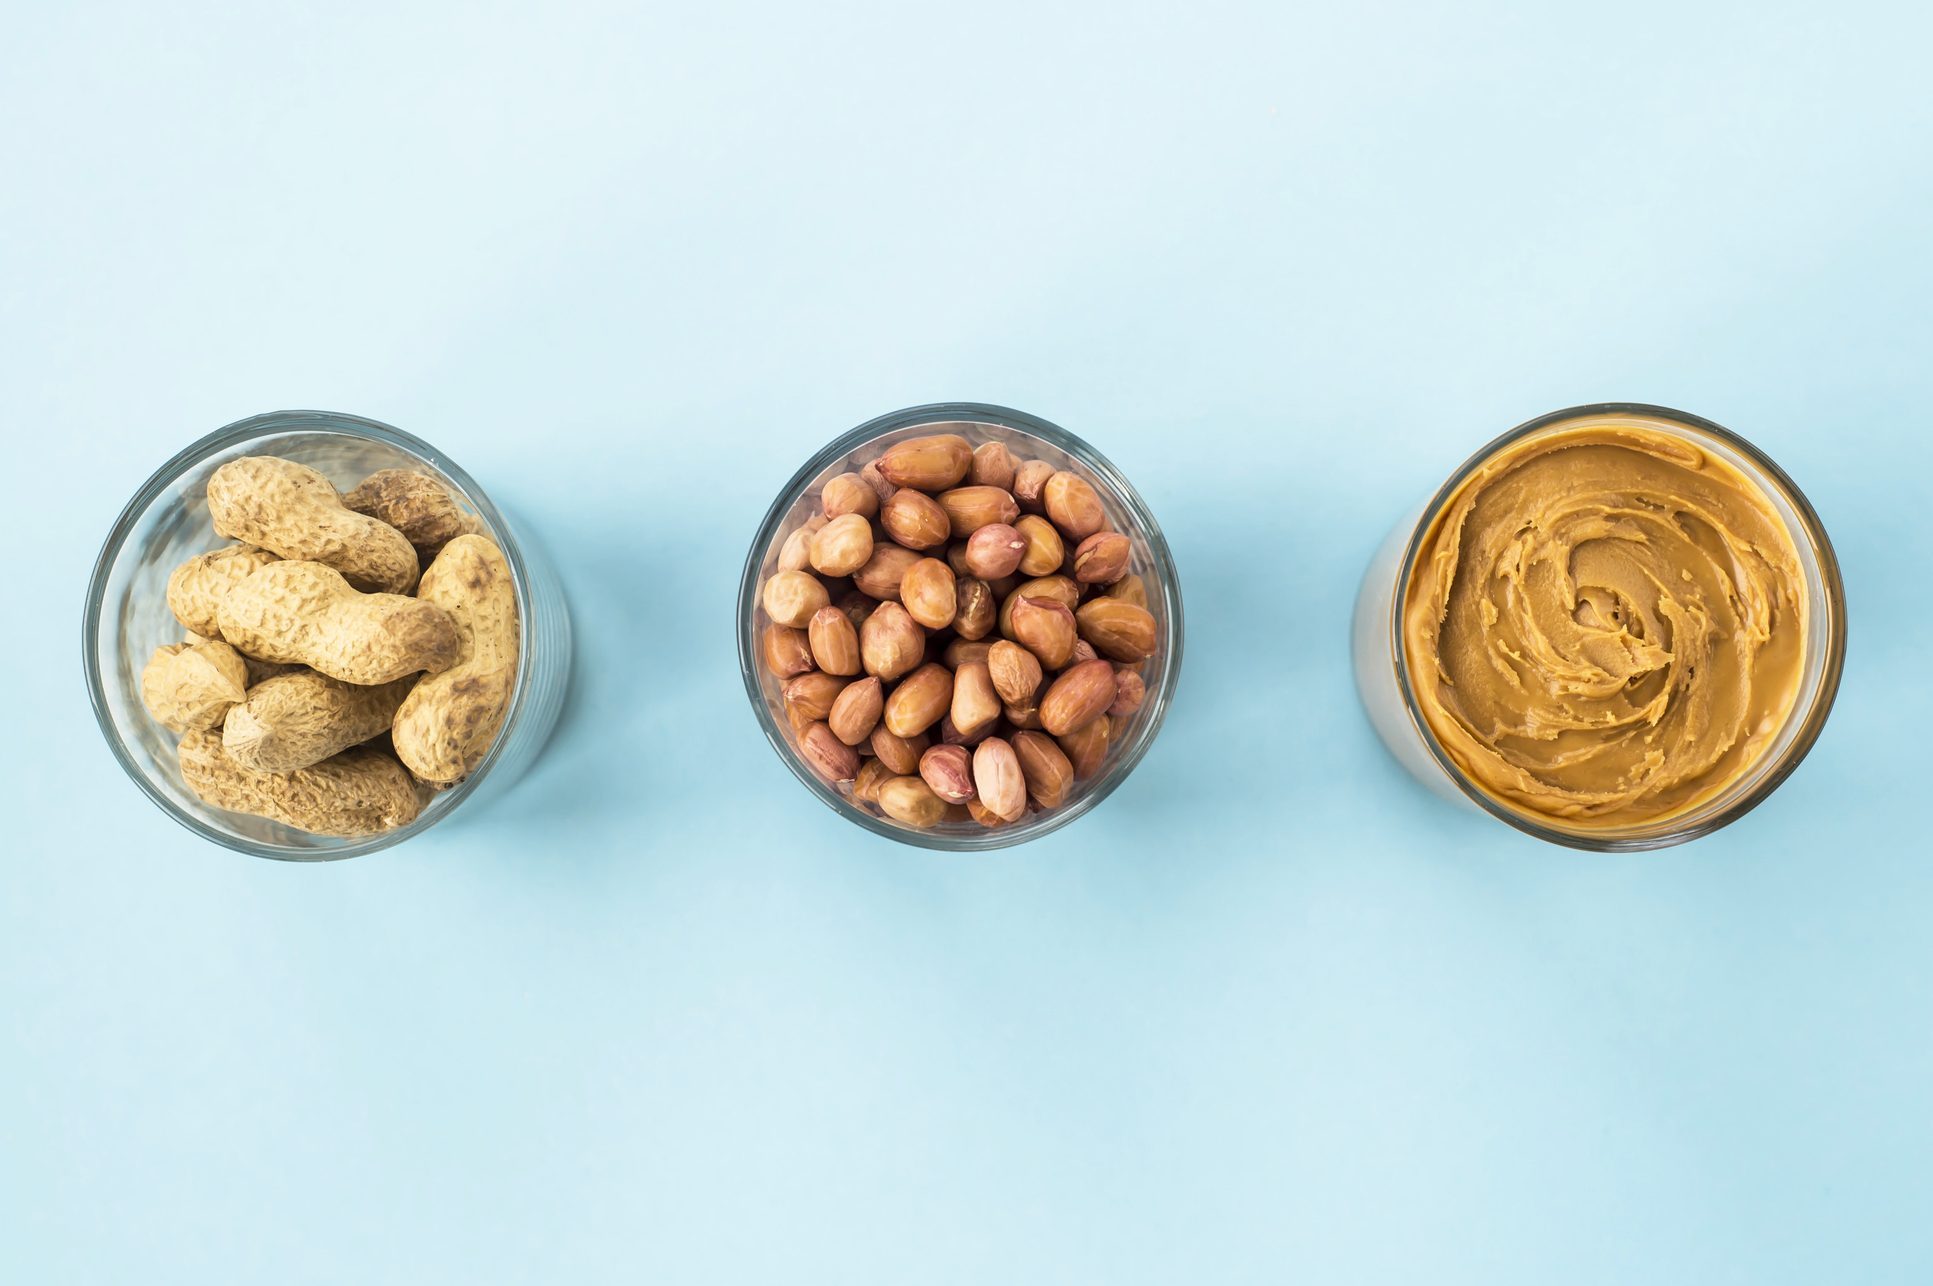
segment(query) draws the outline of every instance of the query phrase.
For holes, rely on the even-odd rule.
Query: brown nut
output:
[[[971,641],[983,639],[993,630],[997,617],[996,601],[988,582],[975,578],[966,578],[956,581],[957,606],[953,626],[960,639]]]
[[[997,729],[997,720],[986,723],[971,732],[964,732],[958,728],[949,712],[942,720],[939,726],[939,739],[944,744],[964,746],[970,748],[994,733]]]
[[[958,578],[972,575],[967,559],[968,542],[964,540],[950,542],[945,551],[945,560]]]
[[[827,717],[837,696],[848,684],[848,680],[816,671],[812,671],[792,679],[782,687],[781,693],[789,709],[794,709],[810,722],[822,721]]]
[[[869,739],[880,719],[883,708],[883,685],[877,677],[869,677],[847,685],[834,700],[825,721],[841,742],[854,747]]]
[[[803,571],[810,568],[811,540],[817,529],[802,526],[789,533],[781,545],[776,563],[777,571]]]
[[[882,725],[874,729],[870,742],[872,753],[896,775],[911,775],[916,773],[922,756],[931,741],[924,733],[908,738],[898,736]]]
[[[967,538],[984,526],[997,523],[1011,525],[1019,516],[1019,508],[1011,494],[1001,488],[989,486],[966,486],[948,490],[938,496],[938,502],[945,512],[951,524],[951,534],[956,538]]]
[[[973,753],[973,775],[976,794],[986,809],[1008,822],[1019,820],[1026,812],[1027,788],[1025,778],[1013,746],[1002,738],[990,737],[980,743]]]
[[[1035,514],[1025,514],[1013,526],[1026,544],[1016,570],[1029,577],[1051,576],[1059,572],[1065,560],[1065,546],[1059,531],[1045,518]]]
[[[819,609],[829,604],[830,596],[823,583],[807,571],[779,571],[766,581],[762,594],[762,603],[769,618],[776,623],[804,630]]]
[[[1012,492],[1023,509],[1036,514],[1044,512],[1043,490],[1046,484],[1056,471],[1053,465],[1041,460],[1031,460],[1017,466]]]
[[[1018,462],[1004,442],[990,441],[975,447],[970,465],[968,480],[975,485],[987,485],[1011,491]]]
[[[1103,529],[1107,520],[1099,495],[1087,481],[1070,472],[1060,471],[1049,478],[1041,494],[1048,518],[1069,538],[1079,541]]]
[[[1025,779],[1029,796],[1043,809],[1059,808],[1065,801],[1074,781],[1073,766],[1067,755],[1051,737],[1037,731],[1019,731],[1014,734],[1011,741]]]
[[[815,667],[807,631],[773,622],[767,624],[762,633],[762,650],[766,666],[773,674],[782,679],[804,673]]]
[[[878,601],[868,596],[858,589],[852,589],[841,595],[834,603],[848,618],[857,630],[879,605]]]
[[[1084,639],[1077,639],[1068,664],[1078,664],[1097,659],[1098,653],[1091,643]]]
[[[941,659],[947,666],[956,670],[962,665],[973,662],[985,662],[989,656],[992,643],[986,640],[970,640],[955,638],[948,643],[942,652]]]
[[[1116,678],[1116,696],[1107,713],[1115,717],[1131,716],[1141,708],[1145,700],[1145,682],[1139,674],[1130,669],[1117,669]]]
[[[868,617],[859,632],[861,659],[865,672],[889,681],[911,672],[924,658],[926,643],[923,631],[904,606],[896,602],[884,603]]]
[[[1040,717],[1045,732],[1057,737],[1080,730],[1096,719],[1102,717],[1115,698],[1116,688],[1113,665],[1101,659],[1072,666],[1049,686],[1040,703]]]
[[[904,678],[887,698],[884,707],[884,722],[889,731],[900,737],[911,737],[924,732],[938,723],[951,706],[954,676],[942,664],[926,663]]]
[[[1008,824],[1004,819],[993,813],[977,798],[968,801],[966,807],[969,817],[985,828],[992,829]]]
[[[1082,605],[1076,614],[1079,632],[1101,655],[1120,662],[1137,663],[1151,656],[1157,647],[1157,625],[1149,611],[1123,600],[1100,597]]]
[[[1073,569],[1074,579],[1081,584],[1112,585],[1126,574],[1132,553],[1131,541],[1123,534],[1102,530],[1086,538],[1076,547]]]
[[[858,590],[877,600],[886,601],[899,601],[900,585],[906,570],[922,556],[918,553],[891,543],[876,542],[871,559],[853,575],[854,584]]]
[[[884,477],[879,470],[877,460],[867,462],[859,471],[858,475],[874,492],[880,505],[884,504],[898,488]]]
[[[1047,598],[1020,598],[1013,606],[1010,632],[1012,639],[1034,654],[1045,669],[1057,670],[1068,664],[1076,641],[1076,623],[1074,614],[1063,604]]]
[[[859,766],[859,757],[853,749],[838,739],[825,722],[815,722],[799,737],[798,748],[801,756],[812,770],[827,781],[835,783],[852,780],[856,776]]]
[[[897,491],[884,505],[880,513],[880,526],[899,544],[913,550],[930,550],[945,544],[951,533],[950,520],[938,502],[917,490],[906,488]]]
[[[919,775],[939,798],[951,804],[963,804],[975,797],[970,751],[960,745],[940,745],[929,748],[920,758]]]
[[[920,777],[908,775],[890,778],[880,783],[875,790],[876,803],[884,814],[901,823],[919,829],[931,828],[946,817],[947,806]]]
[[[810,559],[813,567],[823,575],[837,577],[851,575],[867,564],[872,556],[874,543],[872,529],[869,519],[857,513],[849,513],[832,519],[811,538]]]
[[[906,611],[920,625],[936,630],[944,629],[953,623],[957,606],[955,576],[947,564],[935,558],[927,557],[919,560],[908,568],[902,580],[900,597]]]
[[[821,495],[822,511],[829,520],[850,514],[870,518],[879,512],[881,498],[860,474],[850,472],[834,476],[825,483]]]
[[[832,675],[849,676],[858,674],[862,668],[858,632],[849,617],[837,606],[827,605],[815,613],[807,627],[811,658],[818,668]]]
[[[1017,730],[1041,730],[1037,703],[1030,702],[1025,704],[1007,704],[1003,706],[1003,714],[1009,724]]]
[[[894,485],[930,492],[938,492],[957,485],[965,476],[971,464],[972,448],[965,438],[951,433],[904,440],[885,451],[877,461],[880,473]]]
[[[977,577],[993,580],[1010,575],[1017,571],[1029,544],[1015,528],[1004,523],[993,523],[981,527],[968,538],[964,560],[970,572]]]
[[[1044,677],[1040,661],[1025,647],[1007,640],[999,640],[992,645],[987,658],[991,680],[1002,701],[1009,706],[1026,705],[1032,701]]]
[[[1094,776],[1101,770],[1108,753],[1112,727],[1110,719],[1104,714],[1082,729],[1056,738],[1057,742],[1068,756],[1077,780],[1085,780]]]
[[[1139,574],[1129,573],[1103,591],[1106,597],[1128,602],[1145,610],[1150,606],[1145,582]]]
[[[1053,575],[1022,582],[1003,595],[998,585],[991,586],[1003,602],[998,624],[1001,632],[1011,637],[1011,618],[1013,605],[1023,598],[1045,598],[1062,603],[1071,611],[1079,605],[1081,598],[1080,587],[1068,577]]]
[[[963,738],[969,739],[992,728],[1001,715],[1002,703],[990,677],[988,665],[986,661],[970,661],[962,664],[955,670],[950,715],[954,725]]]
[[[873,757],[863,757],[851,789],[851,796],[855,801],[873,803],[877,802],[877,788],[885,781],[896,774],[880,760]]]

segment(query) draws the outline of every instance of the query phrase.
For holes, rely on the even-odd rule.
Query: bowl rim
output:
[[[1774,460],[1742,436],[1704,417],[1652,403],[1614,401],[1576,405],[1536,416],[1496,436],[1461,463],[1427,501],[1408,538],[1397,567],[1387,628],[1395,679],[1405,715],[1431,757],[1465,796],[1492,816],[1537,839],[1580,851],[1614,853],[1659,850],[1695,840],[1731,824],[1765,801],[1793,773],[1819,739],[1832,708],[1842,679],[1847,639],[1847,607],[1842,571],[1823,523],[1802,490]],[[1803,711],[1795,707],[1792,716],[1802,721],[1791,743],[1739,797],[1702,819],[1652,834],[1626,835],[1613,831],[1595,835],[1548,824],[1492,798],[1463,773],[1420,713],[1406,654],[1402,629],[1403,603],[1425,537],[1470,476],[1504,447],[1570,420],[1618,414],[1663,420],[1709,436],[1738,454],[1763,476],[1757,481],[1777,487],[1799,521],[1794,543],[1804,542],[1817,564],[1826,612],[1827,639],[1818,685]]]
[[[125,772],[163,812],[197,836],[249,856],[289,862],[325,862],[343,860],[390,848],[422,833],[454,814],[488,777],[502,755],[531,691],[534,661],[529,644],[533,606],[527,565],[506,519],[472,477],[443,452],[422,439],[384,422],[349,413],[308,409],[291,409],[254,414],[211,432],[174,454],[143,482],[120,511],[103,542],[88,581],[82,621],[83,665],[90,703],[105,740]],[[130,750],[114,719],[99,661],[108,582],[137,521],[192,469],[244,441],[277,433],[329,434],[371,440],[403,451],[456,483],[465,501],[472,505],[509,565],[519,614],[519,654],[516,680],[501,730],[475,772],[433,798],[409,824],[376,835],[350,839],[338,846],[316,851],[265,842],[232,833],[182,809],[154,780]]]
[[[1179,578],[1167,540],[1146,501],[1109,459],[1078,435],[1030,413],[992,403],[952,401],[911,406],[878,415],[840,434],[810,456],[782,486],[757,527],[743,567],[736,604],[735,632],[742,678],[759,727],[778,757],[808,790],[841,817],[877,835],[910,846],[945,852],[984,852],[1016,846],[1046,836],[1084,816],[1108,798],[1134,771],[1160,734],[1183,669],[1185,627]],[[828,466],[866,444],[890,433],[948,423],[984,424],[1035,437],[1078,461],[1109,489],[1139,525],[1163,596],[1166,618],[1164,682],[1158,694],[1151,692],[1148,717],[1134,742],[1113,760],[1077,801],[1006,826],[964,834],[924,832],[875,815],[852,803],[806,767],[770,709],[762,685],[757,622],[763,561],[785,517],[806,488]]]

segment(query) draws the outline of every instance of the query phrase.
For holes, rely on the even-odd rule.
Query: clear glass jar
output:
[[[1694,839],[1727,825],[1764,800],[1797,766],[1819,736],[1834,701],[1843,665],[1847,624],[1844,587],[1834,552],[1817,514],[1792,480],[1771,460],[1738,435],[1699,417],[1662,407],[1632,403],[1605,403],[1570,408],[1538,417],[1495,439],[1464,462],[1417,513],[1397,525],[1371,562],[1360,589],[1353,620],[1353,659],[1358,690],[1370,721],[1395,758],[1420,781],[1448,799],[1481,809],[1536,838],[1579,849],[1612,852],[1661,848]],[[1762,755],[1725,789],[1686,810],[1649,822],[1619,827],[1579,827],[1512,807],[1485,792],[1453,761],[1419,710],[1403,645],[1401,609],[1423,541],[1466,480],[1488,460],[1534,434],[1599,424],[1626,424],[1676,435],[1733,466],[1761,489],[1785,525],[1802,564],[1808,602],[1804,665],[1795,702],[1780,732]]]
[[[200,836],[247,854],[283,860],[327,860],[357,856],[398,844],[449,817],[460,807],[501,794],[528,768],[545,744],[561,713],[571,666],[571,630],[561,583],[549,564],[463,470],[432,446],[388,425],[351,415],[314,411],[283,411],[251,417],[208,435],[167,462],[135,493],[113,526],[92,573],[84,613],[84,662],[91,700],[103,734],[128,775],[162,810]],[[243,455],[271,455],[307,463],[346,491],[370,473],[389,468],[418,470],[439,479],[474,510],[510,565],[521,624],[519,666],[509,712],[496,742],[475,772],[450,789],[436,793],[411,824],[374,836],[349,838],[309,834],[274,821],[210,807],[186,788],[177,765],[176,737],[147,714],[140,697],[140,673],[156,647],[182,641],[185,632],[165,601],[169,573],[187,558],[224,544],[211,527],[205,495],[208,478],[224,462]]]
[[[990,850],[1023,843],[1057,830],[1089,812],[1119,786],[1139,763],[1155,739],[1173,697],[1183,652],[1183,615],[1177,574],[1166,542],[1150,510],[1125,477],[1093,447],[1060,427],[1017,410],[975,403],[944,403],[910,408],[878,417],[838,437],[810,458],[782,489],[758,528],[745,564],[737,603],[739,656],[746,690],[766,739],[803,785],[836,812],[868,830],[908,844],[949,851]],[[834,787],[813,772],[794,749],[778,678],[767,671],[761,657],[760,632],[765,621],[759,598],[764,581],[774,572],[783,540],[818,510],[820,489],[831,476],[856,471],[902,439],[955,432],[974,444],[1002,441],[1021,459],[1040,459],[1088,478],[1099,491],[1111,528],[1130,536],[1134,548],[1130,570],[1143,576],[1159,639],[1156,653],[1143,666],[1147,697],[1141,709],[1118,724],[1104,768],[1088,781],[1077,783],[1061,808],[1030,812],[1018,822],[988,830],[976,822],[942,823],[926,831],[904,826],[849,798],[850,782]]]

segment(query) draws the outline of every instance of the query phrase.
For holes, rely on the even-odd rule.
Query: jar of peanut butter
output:
[[[1663,847],[1708,834],[1759,804],[1795,768],[1822,730],[1839,682],[1847,633],[1843,584],[1829,540],[1809,502],[1779,467],[1739,436],[1696,416],[1645,404],[1607,403],[1559,411],[1522,424],[1483,448],[1456,470],[1413,521],[1398,526],[1368,569],[1354,615],[1354,658],[1358,687],[1371,721],[1390,750],[1421,781],[1541,839],[1606,852]]]

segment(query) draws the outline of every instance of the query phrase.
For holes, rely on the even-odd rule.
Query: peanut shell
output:
[[[273,552],[283,559],[316,562],[338,571],[354,588],[401,595],[414,587],[420,568],[417,552],[403,533],[386,523],[345,507],[339,493],[323,474],[297,462],[267,455],[232,459],[214,471],[207,484],[207,500],[213,525],[219,535]]]
[[[457,782],[476,770],[494,743],[508,713],[516,682],[520,647],[519,613],[508,561],[490,538],[472,533],[451,539],[423,575],[418,600],[443,609],[454,623],[459,644],[453,665],[419,680],[396,711],[391,737],[398,757],[419,780],[441,784]]]
[[[210,640],[220,639],[219,608],[223,597],[255,571],[279,559],[276,554],[247,545],[232,545],[190,558],[171,573],[166,592],[168,605],[178,621],[189,631]]]
[[[218,727],[230,709],[245,696],[247,681],[246,661],[229,643],[205,640],[196,643],[163,645],[154,652],[142,672],[140,686],[142,702],[149,714],[176,734]]]
[[[388,469],[371,474],[342,498],[345,508],[376,519],[398,530],[417,551],[419,563],[426,567],[456,536],[481,533],[481,522],[439,480],[423,472],[403,469]]]
[[[389,730],[399,707],[417,683],[413,677],[378,686],[349,684],[309,670],[300,670],[266,680],[250,688],[244,700],[228,709],[222,728],[222,744],[230,759],[242,768],[260,772],[285,773],[311,766]]]
[[[262,567],[222,599],[221,634],[241,652],[263,661],[304,665],[344,681],[375,686],[421,671],[440,672],[455,665],[463,644],[452,617],[436,603],[392,594],[356,592],[341,574],[318,562],[282,561]]]
[[[219,733],[199,730],[184,736],[177,753],[184,782],[200,799],[214,807],[261,816],[310,833],[348,837],[378,834],[407,824],[419,814],[423,801],[411,776],[393,756],[369,747],[356,747],[311,766],[286,773],[270,773],[241,768],[225,751]]]

